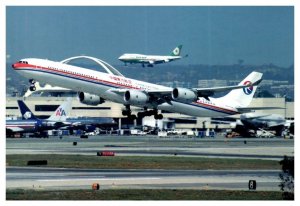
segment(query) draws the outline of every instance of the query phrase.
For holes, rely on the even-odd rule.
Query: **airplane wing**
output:
[[[254,86],[259,84],[261,81],[261,79],[251,84],[244,85],[226,86],[222,87],[202,88],[194,88],[190,90],[196,92],[197,92],[198,97],[202,97],[207,98],[210,96],[214,95],[217,92],[221,92],[233,90],[235,89],[246,88],[250,86]],[[169,101],[172,99],[172,94],[173,88],[169,88],[171,89],[163,90],[156,90],[142,91],[147,94],[151,97],[155,99],[152,100],[157,100],[156,102],[159,104],[164,102]],[[113,92],[122,95],[127,91],[129,90],[127,89],[111,89],[108,91]],[[248,110],[248,112],[252,111],[254,110]]]
[[[6,130],[13,132],[20,132],[24,131],[24,129],[19,127],[6,127]]]
[[[257,80],[259,81],[254,82],[251,84],[242,85],[228,86],[221,87],[203,88],[193,88],[192,90],[196,91],[197,92],[199,97],[207,97],[212,96],[217,92],[223,92],[232,90],[236,89],[245,88],[251,86],[255,86],[259,84],[262,80],[262,79]]]

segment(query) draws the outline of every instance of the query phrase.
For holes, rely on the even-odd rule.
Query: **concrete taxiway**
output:
[[[119,189],[123,188],[140,189],[140,188],[147,189],[213,189],[240,190],[248,190],[248,184],[249,180],[256,180],[257,184],[257,190],[268,191],[279,191],[279,170],[214,170],[175,170],[127,169],[73,169],[61,168],[7,167],[6,172],[7,189],[21,188],[26,189],[41,189],[45,190],[70,189],[91,189],[92,183],[99,183],[102,189]]]
[[[106,150],[115,151],[117,155],[139,155],[137,156],[154,155],[164,156],[173,155],[208,157],[240,158],[267,159],[280,160],[285,155],[290,156],[294,156],[294,141],[289,139],[276,138],[272,139],[252,139],[254,138],[239,139],[211,138],[207,139],[183,137],[175,137],[159,138],[155,136],[92,136],[87,139],[81,139],[78,137],[65,137],[61,139],[57,138],[41,139],[32,138],[20,139],[6,139],[6,154],[69,154],[94,155],[99,151]],[[76,146],[72,145],[74,141],[78,142]]]

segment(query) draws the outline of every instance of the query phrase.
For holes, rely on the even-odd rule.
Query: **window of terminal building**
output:
[[[6,107],[6,109],[14,109],[15,110],[19,108],[17,107]]]
[[[197,122],[197,120],[195,119],[172,119],[176,122],[174,123],[183,124],[196,124]]]
[[[46,111],[44,112],[54,111],[60,106],[58,105],[35,105],[35,111]]]
[[[111,110],[111,107],[72,107],[73,110]]]

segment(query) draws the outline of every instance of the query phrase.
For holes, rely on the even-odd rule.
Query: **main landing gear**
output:
[[[126,109],[125,107],[125,110],[122,111],[122,115],[125,116],[126,116],[130,119],[133,120],[137,118],[136,115],[133,115],[131,114],[130,105],[125,105]]]
[[[154,118],[157,119],[163,119],[163,115],[162,114],[158,114],[158,113],[157,109],[149,110],[148,111],[146,107],[144,112],[138,112],[137,114],[139,118],[142,118],[146,116],[150,116],[154,115]]]
[[[36,81],[34,79],[30,79],[29,81],[30,85],[29,90],[32,91],[36,91],[36,89],[35,85]]]
[[[163,115],[162,114],[158,114],[158,110],[156,109],[151,110],[147,110],[147,107],[146,109],[145,107],[143,112],[138,112],[137,115],[138,116],[134,115],[131,114],[130,105],[125,105],[126,109],[122,111],[122,115],[126,116],[130,119],[133,120],[138,118],[141,119],[145,117],[146,116],[150,116],[154,115],[154,118],[157,119],[163,119]]]

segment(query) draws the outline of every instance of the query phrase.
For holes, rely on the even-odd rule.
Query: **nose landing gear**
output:
[[[36,91],[36,89],[35,85],[36,81],[34,79],[30,79],[29,81],[30,85],[29,90],[32,91]]]

